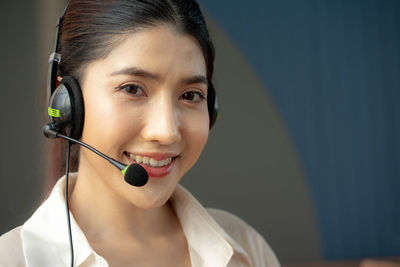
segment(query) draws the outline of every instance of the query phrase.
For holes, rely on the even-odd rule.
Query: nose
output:
[[[149,102],[146,110],[145,119],[145,124],[142,130],[142,135],[145,140],[150,141],[157,142],[164,145],[170,145],[174,143],[178,143],[181,139],[181,135],[179,130],[178,113],[177,107],[175,107],[173,101],[164,95],[159,97],[153,101]]]

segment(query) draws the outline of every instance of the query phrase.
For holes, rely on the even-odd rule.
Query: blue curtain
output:
[[[230,36],[252,64],[276,105],[297,149],[305,172],[317,215],[325,259],[334,259],[391,256],[400,255],[400,0],[264,0],[242,1],[236,0],[224,1],[200,0],[201,5],[210,13]]]

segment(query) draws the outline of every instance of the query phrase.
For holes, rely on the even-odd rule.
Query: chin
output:
[[[169,197],[168,198],[146,199],[141,199],[140,201],[136,201],[132,203],[139,208],[147,210],[158,208],[162,207],[168,201]]]
[[[164,189],[162,192],[158,190],[153,190],[149,188],[149,190],[144,190],[142,191],[132,199],[131,198],[131,203],[137,207],[139,208],[146,209],[150,209],[159,208],[163,206],[169,199],[172,194],[173,189],[172,192],[168,192]]]

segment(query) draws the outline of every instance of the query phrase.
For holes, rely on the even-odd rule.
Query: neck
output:
[[[75,185],[70,192],[70,209],[76,221],[87,237],[89,241],[98,242],[116,240],[127,240],[131,239],[142,240],[147,240],[161,236],[166,236],[174,232],[179,226],[178,220],[169,202],[161,206],[148,208],[137,207],[133,201],[124,197],[124,191],[128,193],[134,194],[136,189],[124,182],[122,177],[117,177],[110,176],[108,180],[101,177],[93,169],[80,167]]]

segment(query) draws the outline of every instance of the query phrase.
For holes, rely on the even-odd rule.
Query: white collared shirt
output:
[[[274,253],[262,237],[254,229],[237,217],[227,212],[213,209],[206,209],[186,190],[182,186],[178,186],[170,199],[187,239],[192,267],[218,267],[261,266],[275,267],[280,266]],[[63,266],[69,266],[70,254],[66,220],[64,191],[65,179],[61,178],[54,187],[49,197],[23,225],[14,229],[0,237],[0,267],[13,267],[26,266],[30,267]],[[79,226],[71,214],[71,226],[73,237],[75,261],[75,266],[83,267],[108,266],[107,261],[93,250]],[[74,181],[77,176],[72,173],[69,178]]]

